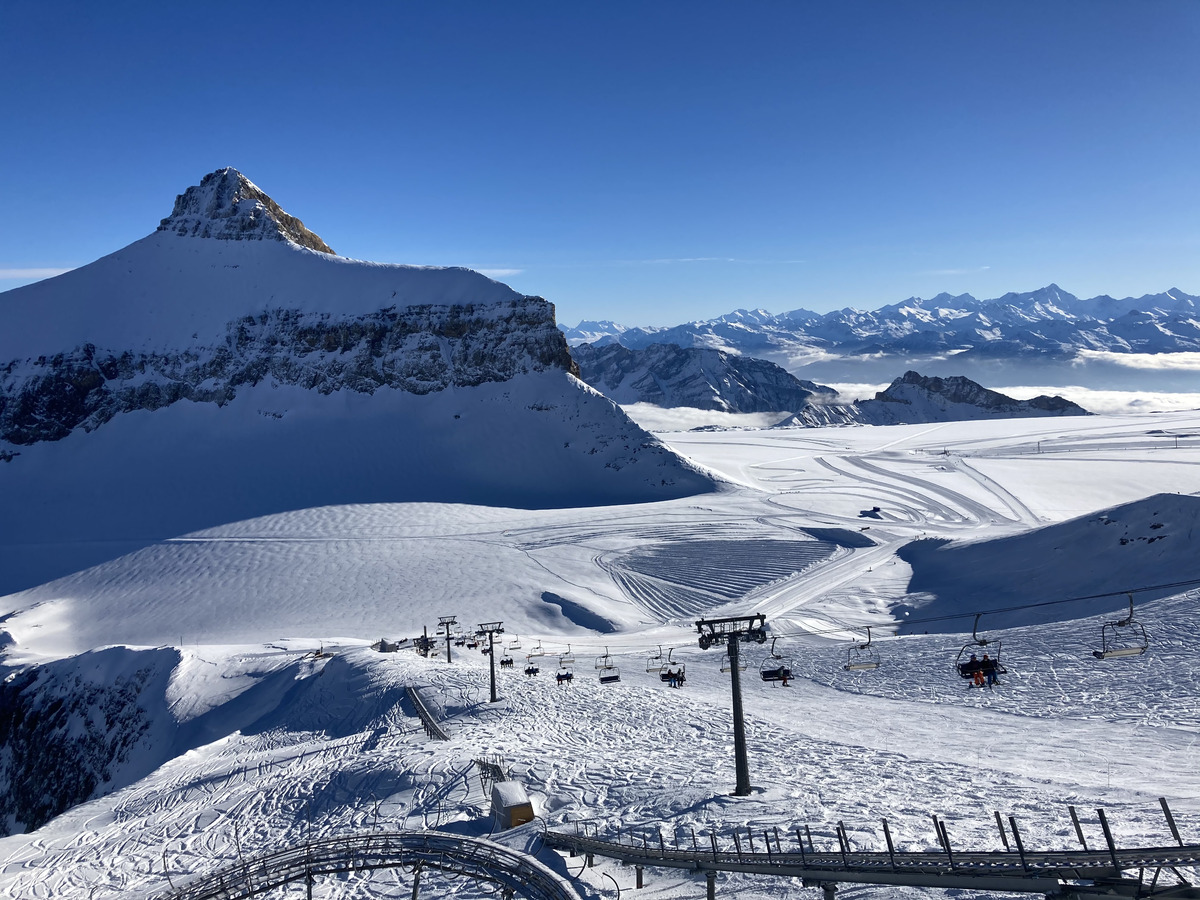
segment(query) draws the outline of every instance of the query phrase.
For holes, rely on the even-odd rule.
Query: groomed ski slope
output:
[[[1135,542],[1126,558],[1062,560],[1084,582],[1102,570],[1113,591],[1200,578],[1185,496],[1200,490],[1200,414],[784,432],[708,432],[664,435],[673,447],[743,486],[704,498],[609,509],[524,511],[436,505],[333,507],[213,528],[2,601],[11,634],[10,659],[83,666],[71,653],[109,643],[184,645],[154,720],[177,736],[179,755],[121,790],[68,812],[33,834],[0,839],[0,891],[20,898],[151,894],[254,852],[351,829],[432,827],[486,835],[486,801],[471,760],[494,753],[526,785],[550,828],[587,818],[601,829],[660,828],[666,837],[808,824],[826,845],[840,819],[857,847],[881,849],[883,816],[903,850],[934,847],[930,812],[943,816],[956,847],[1001,849],[991,813],[1017,816],[1027,847],[1073,846],[1067,803],[1080,809],[1091,844],[1102,840],[1093,810],[1104,807],[1122,845],[1171,843],[1156,798],[1166,796],[1186,837],[1200,840],[1200,679],[1193,664],[1200,627],[1198,594],[1181,590],[1136,606],[1153,644],[1144,657],[1100,662],[1091,657],[1102,623],[1125,614],[1124,596],[1081,601],[1052,623],[981,630],[1000,640],[1008,673],[995,691],[967,690],[952,665],[970,635],[973,615],[898,639],[875,631],[880,669],[846,673],[847,646],[906,592],[910,569],[894,553],[913,537],[972,539],[1044,534],[1022,552],[1053,554],[1064,532],[1048,527],[1155,494],[1181,492],[1169,540]],[[734,799],[728,676],[718,671],[722,651],[697,648],[694,617],[763,611],[798,677],[786,689],[758,679],[757,664],[772,645],[747,646],[744,678],[753,796]],[[501,703],[488,705],[486,657],[454,647],[454,662],[367,650],[370,640],[411,635],[452,613],[464,624],[504,619],[518,666],[500,674]],[[805,541],[832,544],[797,573],[776,571],[733,602],[710,579],[749,541],[774,541],[785,560]],[[410,897],[408,872],[319,880],[314,897]],[[813,897],[795,882],[731,874],[717,879],[721,897]],[[581,876],[584,890],[601,897],[633,889],[633,871],[600,861]],[[704,882],[675,871],[649,871],[641,898],[695,897]],[[452,735],[447,743],[428,742],[402,692],[416,684]],[[674,691],[645,669],[660,646],[687,664],[687,686]],[[484,896],[481,888],[431,875],[420,888],[424,897]],[[654,597],[712,598],[707,610],[671,617]],[[700,541],[709,560],[686,573],[670,563],[672,553]],[[576,660],[573,684],[559,688],[551,676],[568,644]],[[594,665],[605,652],[622,669],[619,684],[599,685]],[[541,643],[542,676],[523,677],[524,653]],[[581,610],[613,624],[602,636],[580,627]],[[623,593],[615,575],[639,575],[642,592]],[[1008,578],[1013,559],[992,559],[995,579]],[[882,896],[880,890],[842,887],[851,896]],[[903,888],[888,896],[944,896]],[[1174,541],[1192,552],[1160,556]],[[1157,432],[1185,435],[1178,449]]]

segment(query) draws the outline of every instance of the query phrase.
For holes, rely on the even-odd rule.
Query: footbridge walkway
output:
[[[955,852],[941,831],[939,852],[896,852],[884,823],[889,850],[864,852],[852,849],[844,827],[838,823],[838,849],[825,851],[814,848],[809,834],[807,849],[802,834],[781,837],[779,831],[740,832],[720,846],[715,834],[702,843],[693,834],[690,848],[670,847],[661,840],[629,832],[607,837],[587,833],[586,822],[574,832],[548,831],[545,836],[546,845],[576,855],[609,857],[637,867],[637,881],[641,887],[643,867],[671,867],[706,872],[709,899],[714,899],[716,872],[740,872],[798,878],[808,887],[823,887],[826,900],[833,900],[838,883],[889,885],[1041,894],[1057,900],[1103,895],[1142,898],[1200,898],[1200,888],[1186,880],[1180,870],[1200,865],[1200,845],[1181,843],[1176,846],[1129,849],[1116,849],[1106,828],[1107,847],[1102,850],[1073,850],[1034,852],[1024,849],[1016,832],[1016,848],[1003,852]]]
[[[232,900],[251,897],[291,883],[304,883],[311,899],[314,881],[317,876],[382,869],[409,867],[414,869],[413,894],[416,898],[422,869],[433,869],[495,884],[505,898],[517,895],[534,900],[581,900],[571,882],[530,855],[488,840],[432,831],[399,831],[347,835],[313,841],[239,861],[160,896],[160,900]]]

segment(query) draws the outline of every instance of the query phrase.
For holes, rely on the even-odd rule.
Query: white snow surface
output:
[[[1001,850],[992,811],[1018,817],[1027,848],[1073,847],[1067,803],[1079,808],[1090,843],[1103,845],[1094,809],[1105,808],[1122,846],[1171,844],[1156,798],[1166,796],[1187,839],[1200,841],[1200,673],[1193,664],[1200,625],[1200,533],[1187,516],[1200,500],[1200,412],[822,430],[685,432],[662,435],[676,451],[723,476],[732,487],[705,496],[624,506],[526,510],[434,503],[340,505],[298,510],[197,531],[0,600],[0,627],[11,637],[3,664],[96,672],[102,646],[104,672],[151,668],[164,686],[143,695],[153,726],[103,795],[29,833],[0,838],[0,892],[16,898],[150,896],[253,854],[352,830],[437,827],[480,836],[492,827],[474,759],[497,755],[528,790],[547,827],[640,828],[671,843],[744,829],[811,827],[815,841],[829,847],[842,820],[855,847],[882,850],[885,817],[900,850],[936,848],[929,813],[941,815],[958,848]],[[1030,603],[1112,594],[1010,617],[1002,628],[983,617],[978,630],[1001,643],[1007,673],[995,690],[967,690],[953,664],[971,636],[977,597],[938,597],[955,619],[893,637],[891,605],[923,599],[907,593],[911,569],[896,552],[920,537],[951,539],[981,579],[1010,586],[1026,578]],[[797,678],[785,689],[757,678],[771,645],[750,646],[743,680],[754,793],[734,798],[729,679],[718,670],[722,650],[696,646],[695,618],[763,612]],[[465,627],[503,619],[497,646],[518,665],[499,674],[501,702],[488,703],[486,656],[454,646],[454,661],[369,650],[371,641],[414,636],[446,614]],[[1132,502],[1139,515],[1170,507],[1179,515],[1119,549],[1071,539],[1114,508]],[[1096,661],[1102,625],[1127,613],[1124,594],[1155,584],[1177,587],[1134,595],[1152,645],[1144,656]],[[410,874],[382,871],[316,881],[314,897],[408,897]],[[573,875],[589,898],[633,889],[633,870],[598,858],[594,869],[544,850],[540,856]],[[732,874],[718,876],[719,896],[777,898],[815,895],[793,881]],[[684,871],[649,869],[641,898],[700,896],[704,878]],[[415,685],[452,736],[448,743],[429,742],[401,695]],[[870,624],[881,665],[874,671],[847,672],[842,667]],[[431,874],[420,885],[425,898],[483,895],[468,883]],[[661,681],[653,656],[669,654],[687,665],[687,684],[676,691]],[[1038,585],[1015,562],[1054,559],[1059,580]],[[941,897],[940,891],[845,887],[854,896]],[[605,655],[620,668],[621,682],[601,686],[594,668]],[[568,688],[549,677],[569,652],[576,677]],[[522,677],[526,654],[538,650],[542,676]],[[1005,539],[1022,541],[1016,561]]]
[[[6,324],[0,332],[0,362],[60,353],[86,343],[116,351],[167,351],[215,342],[223,335],[228,322],[279,308],[334,316],[368,314],[384,308],[423,304],[487,304],[518,299],[522,296],[505,285],[470,269],[412,266],[364,262],[305,249],[287,241],[231,241],[156,232],[99,260],[53,278],[0,293],[0,316]]]

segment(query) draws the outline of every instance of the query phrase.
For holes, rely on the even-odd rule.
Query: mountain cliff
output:
[[[539,508],[660,500],[712,489],[714,483],[629,420],[613,403],[581,383],[550,304],[466,269],[374,264],[335,256],[326,244],[237,171],[223,168],[183,193],[157,231],[121,250],[60,276],[0,295],[0,503],[24,513],[0,524],[0,592],[28,586],[160,539],[242,518],[324,504],[385,501],[436,501]]]

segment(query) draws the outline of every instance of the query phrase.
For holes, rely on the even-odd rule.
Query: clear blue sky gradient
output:
[[[472,266],[557,304],[560,322],[607,318],[631,325],[668,325],[745,308],[873,308],[914,295],[968,292],[984,299],[1053,282],[1078,295],[1138,295],[1174,287],[1200,294],[1200,2],[1193,0],[706,2],[139,3],[0,2],[0,290],[29,281],[17,271],[82,265],[152,232],[177,195],[216,167],[235,166],[345,256],[388,262]]]

